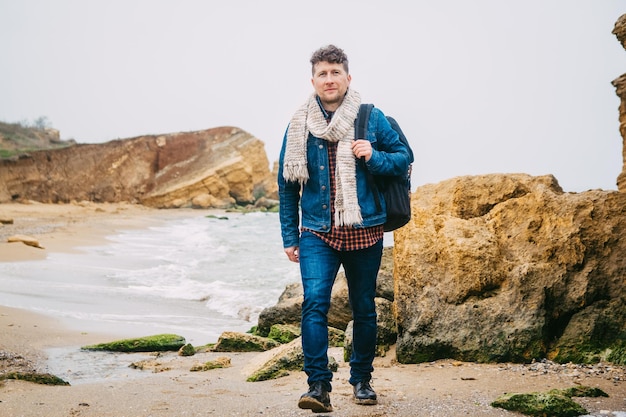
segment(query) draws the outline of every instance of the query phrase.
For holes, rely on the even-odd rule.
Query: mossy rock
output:
[[[332,372],[338,372],[339,367],[339,363],[337,361],[333,356],[328,356],[328,369]]]
[[[550,390],[549,393],[563,395],[569,397],[588,397],[592,398],[599,397],[608,397],[609,395],[601,389],[594,387],[582,386],[570,387],[572,388]]]
[[[626,366],[626,346],[616,346],[611,349],[607,357],[607,361],[617,365]]]
[[[626,347],[621,340],[608,346],[599,346],[586,343],[575,346],[561,347],[552,360],[558,363],[568,363],[570,362],[580,364],[595,364],[604,361],[617,365],[626,365]]]
[[[331,347],[344,347],[345,341],[345,332],[339,329],[332,327],[328,327],[328,331],[329,345]]]
[[[191,356],[195,355],[196,351],[192,344],[188,343],[183,346],[178,350],[178,354],[181,356]]]
[[[0,380],[6,380],[11,379],[16,380],[20,380],[46,385],[68,386],[71,384],[54,375],[47,373],[16,372],[12,372],[0,376]]]
[[[587,414],[587,411],[569,397],[561,394],[543,393],[527,393],[525,394],[507,394],[500,397],[491,403],[492,406],[533,416],[544,417],[574,417]]]
[[[258,382],[277,378],[289,375],[289,371],[302,371],[304,363],[304,356],[301,350],[300,351],[294,350],[283,356],[276,357],[267,363],[260,369],[255,372],[247,378],[247,382]]]
[[[278,378],[284,376],[289,375],[289,371],[302,371],[304,364],[304,358],[300,337],[287,344],[281,345],[276,349],[261,355],[262,359],[249,373],[247,380],[249,382],[255,382]]]
[[[212,352],[215,346],[215,343],[208,343],[208,344],[194,347],[196,353],[203,353]]]
[[[601,361],[601,349],[587,344],[582,344],[575,346],[561,347],[557,350],[555,355],[551,358],[554,362],[563,364],[565,363],[588,364],[593,364]],[[552,355],[547,356],[551,357]]]
[[[81,347],[84,350],[100,351],[123,352],[148,352],[171,351],[177,351],[186,344],[185,338],[181,336],[172,334],[162,334],[158,335],[150,336],[140,338],[128,339],[124,339],[107,343],[85,346]]]
[[[290,371],[302,371],[304,366],[304,356],[301,344],[301,339],[296,339],[288,344],[282,345],[276,349],[269,353],[274,353],[271,357],[255,368],[247,379],[248,382],[255,382],[278,378],[289,375]],[[337,372],[339,366],[335,358],[328,356],[328,368],[333,372]]]
[[[219,357],[214,360],[205,362],[204,364],[198,365],[193,366],[190,370],[191,372],[204,371],[212,370],[213,369],[226,368],[231,366],[231,359],[227,357]]]
[[[280,343],[274,340],[246,333],[229,332],[222,333],[213,349],[214,352],[263,352],[274,348],[280,346]]]
[[[267,337],[278,342],[282,344],[288,343],[297,338],[301,335],[301,331],[300,327],[292,324],[275,324],[271,326],[269,333]]]

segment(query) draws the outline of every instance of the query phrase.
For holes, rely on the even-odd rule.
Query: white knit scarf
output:
[[[336,226],[350,226],[363,223],[357,197],[356,184],[356,167],[355,158],[352,151],[352,143],[354,139],[354,122],[357,116],[361,101],[360,94],[349,88],[346,96],[328,124],[325,119],[315,94],[311,95],[305,104],[296,111],[289,124],[287,135],[287,141],[284,160],[283,175],[286,181],[297,181],[304,185],[308,179],[306,145],[309,132],[316,137],[332,142],[337,142],[336,174],[335,213],[334,221]]]

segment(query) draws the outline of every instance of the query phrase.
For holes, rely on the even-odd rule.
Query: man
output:
[[[367,185],[367,169],[374,175],[399,175],[408,170],[410,156],[382,112],[376,108],[371,111],[368,127],[368,138],[354,139],[354,124],[361,101],[359,93],[350,88],[351,79],[346,53],[335,46],[329,45],[314,52],[311,59],[313,93],[291,119],[284,138],[280,156],[278,177],[281,231],[285,253],[292,262],[299,262],[304,293],[301,324],[305,371],[308,377],[309,390],[299,400],[298,407],[316,412],[332,412],[330,398],[332,373],[328,368],[328,339],[327,316],[330,304],[331,290],[339,268],[343,266],[348,285],[353,319],[353,344],[350,362],[350,383],[353,387],[355,401],[359,404],[377,404],[377,396],[370,383],[376,344],[376,314],[375,305],[376,281],[382,255],[385,211],[377,211],[372,189]],[[371,142],[376,142],[376,149],[372,148]]]

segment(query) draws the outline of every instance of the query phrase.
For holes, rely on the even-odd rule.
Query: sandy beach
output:
[[[185,358],[173,352],[157,356],[144,354],[146,360],[153,360],[154,367],[142,370],[129,368],[123,377],[63,386],[46,386],[23,381],[9,380],[0,383],[0,416],[38,416],[55,417],[78,416],[144,417],[151,416],[307,416],[313,413],[296,408],[297,400],[306,389],[304,372],[293,372],[286,377],[264,382],[245,382],[252,365],[264,358],[262,353],[201,353]],[[396,364],[392,350],[385,358],[376,358],[373,385],[379,395],[379,405],[365,407],[353,404],[348,379],[349,368],[342,360],[342,349],[333,348],[331,353],[340,364],[334,379],[331,398],[335,411],[327,415],[338,416],[512,416],[519,414],[491,407],[490,403],[503,393],[544,391],[582,385],[600,388],[609,394],[608,398],[576,398],[593,416],[626,416],[626,368],[602,365],[586,367],[545,363],[527,364],[478,364],[447,360],[415,365]],[[33,203],[0,205],[0,219],[13,219],[13,224],[0,225],[0,262],[28,261],[45,259],[47,253],[58,251],[77,251],[80,246],[105,243],[107,235],[116,230],[149,227],[179,216],[198,215],[191,210],[157,210],[129,204],[76,204],[54,205]],[[46,349],[63,347],[74,348],[85,345],[118,339],[114,330],[95,333],[90,329],[71,330],[55,319],[19,309],[0,306],[0,373],[13,369],[47,371]],[[192,373],[191,367],[221,356],[230,358],[232,367]],[[31,236],[38,240],[43,249],[16,242],[7,244],[7,237],[19,234]],[[119,360],[126,366],[122,355]]]

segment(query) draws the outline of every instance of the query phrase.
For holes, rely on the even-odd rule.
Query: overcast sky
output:
[[[618,120],[619,101],[611,81],[626,72],[626,52],[611,32],[617,19],[626,12],[625,0],[417,0],[345,0],[305,2],[290,0],[169,1],[151,0],[0,0],[0,120],[7,122],[31,121],[44,115],[65,139],[73,138],[80,143],[94,143],[143,135],[198,130],[227,125],[240,127],[263,141],[271,163],[277,159],[284,131],[291,116],[312,91],[309,58],[314,49],[333,42],[349,55],[353,86],[367,100],[398,120],[415,151],[413,187],[463,175],[502,173],[554,174],[565,191],[613,190],[622,166],[622,144]]]

